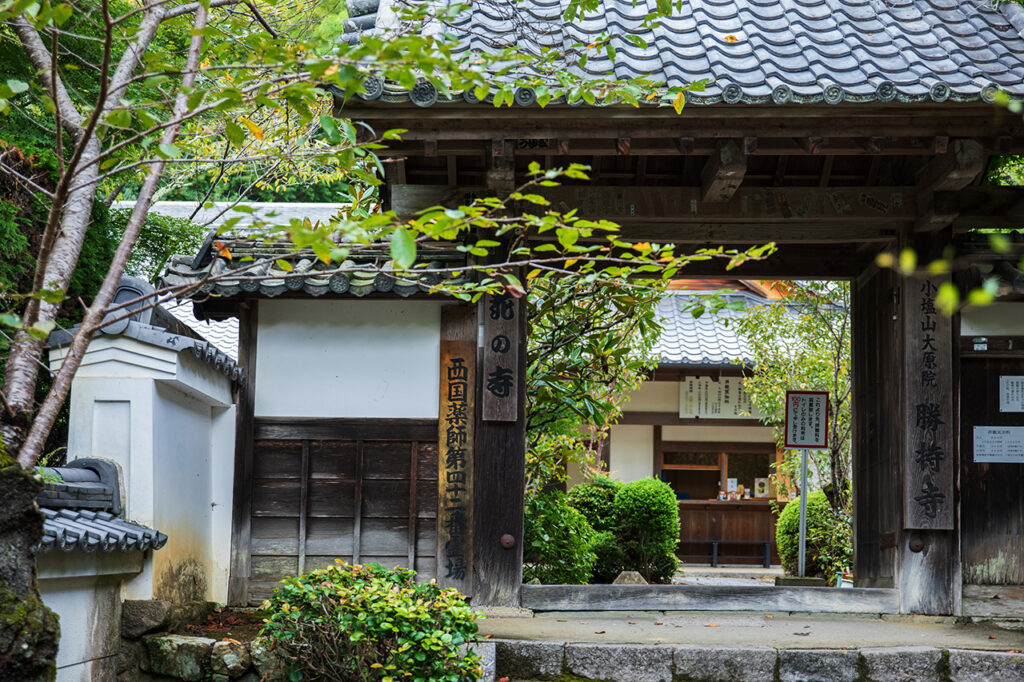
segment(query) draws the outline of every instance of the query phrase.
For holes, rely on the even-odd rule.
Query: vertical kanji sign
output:
[[[828,449],[829,393],[821,391],[798,391],[792,390],[786,392],[786,414],[785,447],[795,449]]]
[[[932,278],[922,281],[908,280],[904,300],[905,376],[904,527],[908,529],[953,529],[954,494],[953,419],[951,363],[952,359],[952,332],[950,319],[936,310],[935,299],[943,280]]]
[[[437,529],[437,581],[441,586],[458,588],[463,594],[471,594],[473,551],[472,544],[473,472],[476,357],[476,342],[441,338],[439,422],[439,491]]]
[[[507,293],[485,296],[482,301],[483,331],[482,419],[489,421],[516,422],[518,417],[518,394],[521,380],[517,359],[519,351],[519,318],[523,309],[520,300]]]

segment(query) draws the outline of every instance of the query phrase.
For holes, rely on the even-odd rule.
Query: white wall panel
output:
[[[257,350],[255,416],[362,418],[436,418],[438,409],[438,381],[441,302],[361,300],[351,301],[316,301],[278,300],[260,302]]]

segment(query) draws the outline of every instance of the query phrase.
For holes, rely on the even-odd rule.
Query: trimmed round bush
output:
[[[590,524],[595,531],[608,531],[614,529],[614,500],[616,495],[623,483],[600,473],[584,483],[574,486],[568,493],[568,500],[570,505],[584,514]]]
[[[596,557],[591,549],[594,532],[586,518],[581,512],[569,505],[566,494],[558,490],[535,493],[527,497],[524,522],[524,560],[523,577],[526,582],[536,579],[545,584],[586,584],[590,580]]]
[[[668,582],[678,566],[675,553],[679,538],[680,526],[677,499],[670,485],[652,477],[624,484],[614,497],[614,509],[615,531],[624,556],[624,570],[637,570],[649,583]]]
[[[611,531],[596,532],[591,545],[591,550],[596,557],[591,582],[607,584],[612,582],[624,568],[625,558],[618,537]]]
[[[824,576],[824,568],[819,560],[822,548],[812,540],[816,537],[828,537],[827,530],[831,524],[831,507],[825,492],[818,490],[810,493],[807,499],[807,531],[806,572],[808,576]],[[776,527],[776,539],[778,551],[783,567],[787,573],[798,574],[799,536],[799,519],[800,497],[790,501],[779,515]]]
[[[476,641],[476,616],[457,589],[443,589],[433,582],[416,584],[414,571],[405,568],[387,569],[377,564],[351,565],[336,559],[336,564],[285,580],[263,604],[264,626],[262,631],[283,653],[289,665],[289,680],[380,681],[394,679],[414,679],[468,682],[481,678],[480,656],[461,650]]]

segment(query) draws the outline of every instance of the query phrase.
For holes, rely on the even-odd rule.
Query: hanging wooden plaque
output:
[[[473,490],[476,342],[465,337],[475,335],[473,311],[465,308],[452,308],[443,311],[440,362],[439,439],[439,478],[436,544],[437,582],[444,587],[454,587],[464,594],[472,595],[473,561],[472,531]]]
[[[518,417],[518,394],[523,380],[518,361],[520,339],[519,328],[519,316],[524,314],[521,300],[506,293],[486,296],[482,299],[483,330],[482,420],[490,421],[515,422]]]
[[[904,451],[904,527],[908,529],[947,530],[954,528],[954,472],[957,462],[953,439],[952,328],[951,320],[936,309],[935,302],[939,288],[945,280],[941,278],[930,278],[926,280],[906,280],[903,297],[905,354]]]

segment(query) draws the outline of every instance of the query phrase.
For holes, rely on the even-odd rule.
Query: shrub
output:
[[[589,480],[572,488],[568,494],[568,500],[570,505],[582,513],[595,531],[608,531],[614,529],[614,498],[623,483],[603,474],[598,474]]]
[[[824,491],[819,490],[809,493],[807,504],[807,534],[806,573],[810,576],[832,577],[834,571],[849,565],[849,558],[852,554],[852,537],[848,528],[844,532],[844,526],[849,526],[848,516],[834,512]],[[799,535],[799,517],[800,497],[788,503],[779,516],[776,528],[776,539],[779,555],[785,570],[793,574],[798,573]]]
[[[591,546],[591,550],[596,557],[591,582],[596,583],[611,583],[624,568],[625,560],[618,537],[611,531],[602,531],[595,533]]]
[[[526,501],[524,537],[524,580],[529,581],[535,578],[546,584],[584,584],[589,581],[596,558],[591,548],[594,532],[584,515],[568,504],[565,493],[556,490],[536,492],[529,495]]]
[[[443,680],[447,682],[478,680],[482,674],[476,654],[463,655],[460,647],[475,642],[476,615],[455,589],[443,589],[434,583],[415,584],[415,572],[405,568],[388,569],[376,564],[350,565],[336,559],[337,564],[284,580],[263,605],[264,627],[262,632],[281,647],[290,665],[290,680],[328,680],[338,682],[409,680]]]
[[[617,493],[614,500],[615,531],[624,556],[624,569],[637,571],[649,582],[667,582],[675,572],[678,563],[674,553],[679,540],[680,526],[677,499],[668,483],[651,478],[626,483]]]

